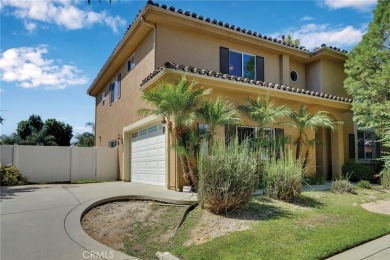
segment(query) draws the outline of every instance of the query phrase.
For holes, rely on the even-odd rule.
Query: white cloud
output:
[[[106,11],[96,12],[89,10],[83,10],[77,5],[81,4],[88,8],[88,5],[84,2],[73,0],[34,0],[29,1],[25,0],[20,1],[10,0],[1,0],[1,8],[9,8],[11,12],[10,13],[24,22],[26,29],[30,32],[36,29],[37,23],[54,24],[67,30],[77,30],[97,24],[103,24],[111,28],[115,32],[117,32],[119,27],[124,26],[127,22],[119,16],[111,16]]]
[[[67,87],[74,85],[82,85],[87,83],[88,79],[77,67],[69,65],[61,65],[59,62],[52,59],[47,59],[42,56],[48,53],[48,49],[45,45],[37,47],[22,47],[9,49],[0,54],[0,80],[6,82],[14,82],[24,88],[64,89]]]
[[[365,31],[359,28],[355,28],[352,26],[336,27],[332,27],[328,24],[318,24],[310,23],[312,24],[307,24],[299,28],[289,28],[282,34],[289,34],[295,39],[300,39],[300,44],[308,49],[312,49],[319,46],[324,43],[329,46],[334,46],[340,48],[347,48],[356,45],[361,39]],[[281,33],[276,33],[270,36],[280,38]]]
[[[77,134],[77,133],[81,133],[88,132],[93,133],[92,129],[90,127],[82,126],[74,126],[73,128],[73,132]]]
[[[348,8],[352,8],[357,9],[363,11],[371,11],[374,6],[376,5],[377,1],[378,0],[323,0],[323,4],[327,6],[332,9]]]
[[[314,20],[314,18],[309,16],[305,16],[301,18],[300,21],[309,21]]]

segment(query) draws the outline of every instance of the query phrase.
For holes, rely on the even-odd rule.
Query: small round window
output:
[[[294,81],[294,82],[298,80],[298,73],[295,71],[291,71],[290,76],[292,81]]]

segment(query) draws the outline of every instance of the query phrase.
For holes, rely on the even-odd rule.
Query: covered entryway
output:
[[[142,129],[131,134],[131,149],[130,153],[131,157],[130,159],[131,163],[130,166],[131,182],[140,183],[164,186],[166,185],[166,139],[163,133],[161,124],[157,124]]]

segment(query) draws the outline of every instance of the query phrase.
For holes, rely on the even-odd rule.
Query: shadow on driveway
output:
[[[0,201],[9,199],[13,199],[16,196],[21,193],[32,192],[36,190],[42,189],[48,187],[42,187],[23,185],[25,186],[4,186],[0,187]]]

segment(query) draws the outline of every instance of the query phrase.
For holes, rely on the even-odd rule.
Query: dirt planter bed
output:
[[[182,223],[186,215],[194,207],[194,202],[178,201],[159,199],[148,197],[126,196],[126,197],[104,200],[100,201],[89,206],[82,214],[81,223],[82,227],[87,234],[99,242],[115,250],[126,253],[128,255],[146,259],[154,258],[157,251],[168,251],[172,245],[171,241],[174,237],[177,229]]]

